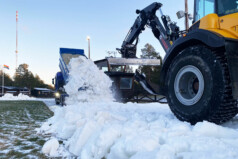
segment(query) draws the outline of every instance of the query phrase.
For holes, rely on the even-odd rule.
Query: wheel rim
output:
[[[198,68],[194,66],[190,65],[189,65],[180,69],[176,76],[174,84],[174,88],[175,94],[177,98],[183,105],[190,106],[196,104],[201,98],[203,94],[204,90],[204,79],[202,74]]]

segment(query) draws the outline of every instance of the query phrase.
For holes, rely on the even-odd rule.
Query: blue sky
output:
[[[46,83],[50,84],[52,79],[59,70],[58,63],[60,47],[84,49],[87,54],[87,44],[86,37],[91,36],[91,56],[92,60],[98,60],[103,58],[107,55],[106,51],[115,51],[115,48],[120,47],[127,33],[137,16],[134,11],[137,9],[142,9],[153,2],[155,0],[68,0],[0,0],[0,56],[0,65],[6,64],[10,66],[10,70],[5,71],[13,76],[15,65],[15,32],[16,24],[15,19],[16,9],[19,13],[19,45],[18,64],[25,63],[29,64],[29,68],[34,74],[38,74]],[[177,22],[182,29],[184,28],[184,19],[178,20],[176,16],[176,11],[180,10],[184,10],[184,0],[161,0],[163,13],[166,15],[170,15],[172,20]],[[163,57],[164,52],[159,43],[153,35],[149,28],[141,34],[138,46],[138,56],[140,55],[140,51],[146,43],[152,44]],[[193,8],[193,0],[189,0],[189,9],[192,14]]]

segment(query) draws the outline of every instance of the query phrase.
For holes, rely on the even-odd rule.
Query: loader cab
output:
[[[194,19],[193,23],[197,22],[198,21],[202,18],[209,14],[214,13],[216,13],[219,17],[222,16],[238,12],[238,0],[195,0],[194,3]]]
[[[196,22],[205,16],[212,13],[215,13],[215,0],[195,0],[194,7],[194,22]]]
[[[234,13],[237,13],[238,11],[238,0],[217,0],[216,11],[219,16],[222,16]]]

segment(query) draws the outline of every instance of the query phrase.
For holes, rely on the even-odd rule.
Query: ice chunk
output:
[[[59,148],[59,143],[57,139],[53,138],[52,138],[43,145],[42,152],[45,154],[47,154],[52,157],[57,157],[58,155],[57,149]]]

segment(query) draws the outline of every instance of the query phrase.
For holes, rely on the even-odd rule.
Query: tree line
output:
[[[10,75],[5,72],[4,73],[4,85],[7,86],[24,87],[28,87],[26,88],[32,89],[36,87],[41,88],[47,88],[52,89],[52,86],[45,84],[44,82],[37,74],[35,75],[30,71],[29,70],[29,65],[24,63],[25,64],[20,64],[18,68],[17,68],[15,73],[12,79],[10,76]],[[3,74],[1,70],[0,75],[0,85],[2,85],[2,76]]]

